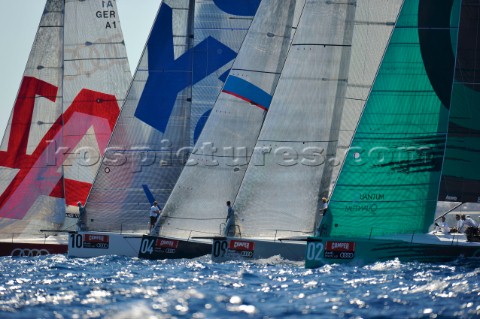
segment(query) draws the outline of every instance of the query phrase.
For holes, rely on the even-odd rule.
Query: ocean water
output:
[[[247,263],[243,262],[213,263],[208,256],[191,260],[172,260],[154,261],[113,256],[85,259],[74,259],[61,255],[52,255],[37,257],[0,257],[0,318],[143,318],[322,318],[480,318],[480,261],[460,260],[445,264],[402,263],[396,260],[364,266],[340,265],[330,265],[309,271],[303,267],[303,263],[293,263],[274,258]]]

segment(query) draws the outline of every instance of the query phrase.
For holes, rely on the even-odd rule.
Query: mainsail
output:
[[[89,230],[143,231],[147,229],[148,210],[153,199],[163,206],[171,192],[194,144],[200,133],[218,96],[259,4],[259,0],[242,0],[238,1],[222,0],[197,1],[191,0],[165,0],[161,4],[124,105],[110,141],[108,150],[96,177],[86,205],[88,217],[87,225]]]
[[[403,5],[370,95],[363,112],[334,190],[326,217],[322,222],[321,235],[366,237],[371,235],[402,234],[427,231],[434,217],[447,131],[447,126],[454,66],[454,50],[451,44],[456,42],[461,1],[451,0],[406,0]]]
[[[65,221],[66,212],[78,212],[77,201],[85,201],[97,167],[117,117],[131,78],[115,2],[94,0],[75,1],[48,0],[46,4],[18,93],[0,149],[0,229],[2,233],[24,237],[38,234],[40,229],[59,229]]]
[[[330,194],[336,181],[347,151],[350,146],[351,141],[365,103],[370,92],[382,58],[400,10],[403,0],[357,0],[350,66],[348,74],[348,80],[337,146],[335,158],[327,158],[326,169],[331,171],[331,184],[323,183],[319,194]]]
[[[272,96],[283,68],[284,63],[304,5],[304,1],[287,0],[263,0],[227,79],[223,90],[215,104],[210,117],[195,147],[195,152],[189,157],[189,166],[186,166],[163,211],[167,218],[161,230],[161,236],[191,237],[189,235],[219,235],[221,222],[225,220],[226,204],[227,199],[233,201],[242,180],[265,116],[270,106]]]
[[[322,179],[330,179],[323,175],[326,159],[334,156],[326,152],[335,148],[338,136],[348,73],[356,6],[356,2],[334,1],[325,2],[309,0],[306,4],[288,56],[268,114],[255,147],[264,150],[264,154],[255,153],[246,173],[234,205],[242,235],[246,237],[269,238],[297,235],[311,231],[314,217],[317,211],[319,191]]]
[[[442,180],[439,197],[439,201],[448,201],[480,203],[480,171],[479,167],[480,159],[480,63],[480,44],[478,40],[478,31],[480,27],[480,4],[478,0],[464,0],[462,4],[455,72],[452,91],[447,143],[442,175]],[[437,68],[444,62],[438,60]],[[445,48],[450,43],[444,43]]]

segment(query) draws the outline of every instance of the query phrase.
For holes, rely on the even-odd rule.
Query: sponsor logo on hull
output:
[[[214,240],[212,248],[212,259],[218,261],[222,261],[230,259],[249,258],[253,258],[255,246],[255,242],[251,241],[241,240],[237,240],[233,239],[228,241],[223,239],[219,240]]]
[[[108,235],[87,234],[84,235],[83,246],[84,248],[103,249],[108,249],[109,245],[110,239]]]
[[[51,254],[50,253],[47,249],[40,249],[20,248],[16,248],[14,249],[13,249],[10,255],[10,256],[19,257],[34,257],[39,256]]]
[[[179,241],[166,238],[156,238],[158,237],[144,235],[141,242],[138,257],[141,258],[152,259],[156,259],[171,258],[165,256],[165,254],[174,255],[177,253],[177,249],[179,245]]]
[[[331,241],[327,241],[325,247],[324,258],[331,259],[353,259],[355,255],[355,242],[345,242]]]

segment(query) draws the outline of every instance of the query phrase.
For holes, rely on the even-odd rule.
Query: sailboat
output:
[[[222,0],[197,1],[191,0],[164,0],[161,4],[119,118],[109,143],[109,149],[105,154],[89,195],[86,206],[86,230],[71,234],[68,255],[74,257],[88,257],[113,254],[127,256],[138,256],[140,250],[152,251],[153,241],[141,242],[143,235],[148,232],[148,213],[154,200],[163,207],[185,165],[190,165],[187,160],[211,112],[214,104],[224,84],[261,0],[242,0],[238,1]],[[168,251],[168,256],[190,257],[176,241],[157,239],[159,250]],[[211,245],[204,243],[195,248],[195,254],[207,254]]]
[[[46,4],[0,149],[0,231],[2,235],[0,246],[0,255],[31,256],[53,253],[67,253],[67,237],[62,235],[50,236],[62,231],[74,230],[78,215],[77,202],[85,200],[118,115],[131,78],[126,52],[115,2],[94,0],[71,2],[73,1],[48,0]]]
[[[323,1],[307,1],[268,114],[266,118],[256,145],[256,149],[267,149],[267,153],[253,156],[234,202],[239,230],[235,236],[214,238],[211,260],[250,259],[267,258],[275,256],[290,260],[304,260],[305,238],[312,234],[315,221],[322,204],[320,199],[327,194],[333,173],[336,153],[340,154],[346,135],[351,133],[352,122],[358,115],[377,69],[394,19],[399,9],[398,1],[383,1],[381,5],[373,1],[358,1],[354,2]],[[368,40],[376,42],[374,46],[366,46]],[[265,165],[258,165],[261,156],[264,160]]]
[[[478,112],[473,107],[476,103],[476,75],[480,55],[478,51],[479,1],[435,0],[405,0],[398,18],[376,79],[353,138],[351,145],[334,189],[327,212],[321,223],[318,237],[309,237],[306,250],[306,268],[314,268],[324,264],[346,262],[367,263],[395,259],[406,261],[436,262],[453,260],[460,257],[480,257],[480,243],[468,238],[462,233],[429,232],[435,217],[435,210],[439,197],[439,188],[442,178],[447,185],[449,181],[459,182],[466,176],[458,175],[453,180],[452,173],[463,168],[443,169],[453,160],[444,154],[454,155],[456,161],[469,162],[474,149],[458,150],[458,143],[462,138],[478,140],[475,129],[459,131],[459,121],[468,127]],[[471,195],[479,189],[469,189],[464,199],[476,199]],[[449,191],[463,193],[464,189],[451,189]],[[475,174],[471,174],[468,179],[475,180]]]
[[[195,151],[189,156],[189,162],[196,164],[185,167],[164,208],[164,221],[155,230],[154,234],[165,240],[169,238],[182,242],[188,240],[190,244],[204,242],[208,243],[209,250],[204,255],[211,252],[211,238],[219,234],[223,226],[222,222],[225,218],[225,206],[226,200],[235,196],[245,173],[246,165],[250,159],[263,122],[270,106],[273,93],[276,87],[304,5],[304,1],[287,0],[262,0],[254,19],[228,77],[209,118],[195,146]],[[145,249],[138,255],[147,258],[165,258],[169,256],[162,253],[160,249]],[[152,247],[155,237],[147,237],[141,247]]]

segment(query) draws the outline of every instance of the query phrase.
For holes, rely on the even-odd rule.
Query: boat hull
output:
[[[68,249],[67,245],[66,243],[62,244],[58,243],[53,244],[41,243],[10,242],[9,242],[0,242],[0,256],[26,257],[32,257],[44,255],[55,254],[66,254]]]
[[[294,261],[303,261],[305,257],[305,242],[262,240],[247,238],[249,239],[232,237],[213,237],[212,253],[212,261],[217,262],[223,262],[231,260],[244,260],[248,261],[256,259],[263,259],[278,256],[284,259]]]
[[[68,253],[68,257],[82,257],[86,258],[91,257],[96,257],[109,255],[113,255],[133,257],[137,257],[142,235],[126,235],[118,233],[102,232],[74,232],[69,234]]]
[[[209,254],[212,249],[212,244],[207,242],[203,242],[192,240],[183,240],[171,238],[150,236],[144,235],[141,242],[138,257],[141,258],[154,260],[163,259],[197,258]]]
[[[209,243],[163,237],[158,237],[143,235],[127,235],[118,233],[100,232],[76,232],[70,234],[69,238],[68,253],[68,257],[96,257],[108,255],[113,255],[131,257],[136,257],[155,260],[160,259],[196,258],[210,253],[212,245]]]
[[[305,268],[318,268],[325,264],[338,263],[344,263],[367,264],[382,261],[392,260],[397,258],[402,261],[435,262],[446,262],[461,258],[480,258],[480,243],[476,242],[467,242],[464,240],[459,240],[452,236],[450,240],[436,240],[437,236],[431,235],[431,241],[426,234],[426,240],[419,241],[398,239],[381,239],[333,237],[308,237],[307,244],[305,262]]]

